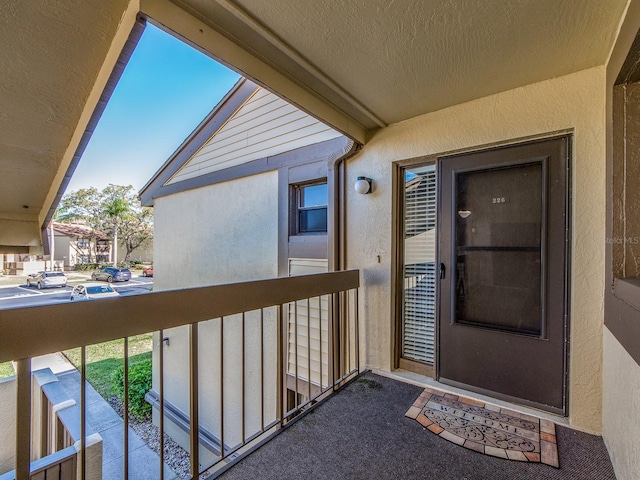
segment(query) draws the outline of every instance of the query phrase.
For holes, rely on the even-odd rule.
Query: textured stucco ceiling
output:
[[[346,111],[368,128],[396,122],[480,97],[599,65],[605,62],[626,4],[626,0],[356,0],[270,0],[179,0],[219,29],[267,59],[278,68]],[[332,83],[338,85],[342,91],[326,87]]]
[[[0,8],[0,246],[7,244],[8,225],[44,222],[86,125],[94,104],[106,83],[105,70],[115,50],[118,55],[138,10],[162,13],[165,26],[232,64],[238,59],[248,74],[290,100],[345,133],[352,129],[354,139],[366,139],[368,130],[518,86],[604,64],[613,43],[627,0],[277,0],[2,0]],[[18,243],[35,245],[30,229]],[[209,39],[209,48],[200,42]]]
[[[43,207],[79,119],[126,5],[127,0],[91,0],[75,1],[71,0],[45,1],[3,0],[0,10],[0,218],[28,221],[41,215]]]

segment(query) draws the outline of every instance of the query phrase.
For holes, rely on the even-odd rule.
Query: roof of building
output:
[[[109,238],[104,232],[92,229],[92,228],[86,225],[73,223],[69,223],[53,222],[53,230],[67,236],[79,238],[85,238],[94,237],[100,240],[108,240]]]
[[[290,103],[247,79],[241,78],[192,133],[154,175],[140,192],[143,205],[150,205],[162,187],[179,184],[194,185],[193,179],[263,159],[269,158],[312,145],[346,137]]]

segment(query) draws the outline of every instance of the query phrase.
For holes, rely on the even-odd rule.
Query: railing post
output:
[[[281,424],[283,423],[284,408],[283,404],[286,397],[284,390],[284,374],[285,370],[284,365],[284,330],[283,326],[284,316],[284,305],[280,304],[277,313],[276,329],[277,349],[277,388],[276,397],[277,395],[276,415]]]
[[[242,330],[241,338],[242,336],[241,356],[242,360],[241,387],[241,436],[243,445],[246,441],[246,417],[245,419],[246,411],[246,405],[245,386],[246,378],[245,372],[246,368],[245,361],[245,345],[246,323],[246,312],[242,312]]]
[[[355,301],[355,310],[354,315],[355,315],[354,319],[355,323],[355,339],[356,367],[359,374],[360,372],[360,348],[359,317],[359,288],[354,289]]]
[[[295,393],[294,395],[295,401],[294,403],[296,411],[298,408],[298,400],[299,388],[298,384],[299,376],[299,370],[298,365],[299,361],[298,354],[298,301],[294,301],[294,339],[295,337],[294,344],[295,370]],[[290,411],[289,405],[286,406],[286,412]]]
[[[189,327],[190,355],[189,357],[190,391],[190,473],[192,478],[197,478],[199,475],[199,429],[198,406],[198,323],[191,323]]]
[[[318,301],[319,319],[318,323],[319,327],[319,380],[320,394],[324,393],[323,392],[323,367],[322,344],[322,296],[318,296]]]
[[[128,432],[129,426],[129,353],[128,355],[129,348],[128,337],[124,337],[123,354],[123,380],[124,410],[123,414],[124,420],[123,437],[124,449],[123,462],[124,460],[123,469],[123,475],[125,480],[129,480],[129,436]]]
[[[224,347],[224,322],[225,318],[223,315],[220,319],[220,328],[219,359],[220,377],[219,375],[220,382],[219,386],[220,392],[220,455],[221,461],[225,456],[225,445],[224,434],[225,430],[224,413]]]
[[[84,344],[80,349],[81,358],[80,381],[80,437],[81,435],[80,444],[80,451],[81,457],[80,474],[82,480],[86,479],[87,475],[86,464],[86,445],[87,433],[86,429],[87,425],[87,421],[86,416],[87,412],[86,395],[86,347]]]
[[[30,475],[31,417],[31,358],[19,360],[16,363],[17,382],[16,403],[16,443],[15,462],[16,480],[29,480]]]
[[[331,340],[330,349],[332,356],[331,364],[332,380],[332,389],[336,391],[336,382],[339,377],[340,379],[340,358],[341,352],[340,347],[339,302],[339,293],[332,293],[330,296],[331,301],[329,318],[330,320],[330,332],[329,339]]]
[[[344,345],[344,366],[341,378],[342,379],[352,370],[351,367],[351,326],[349,322],[350,316],[350,302],[349,291],[344,291],[342,294],[344,299],[341,317],[343,328],[342,327],[343,336],[342,341]]]
[[[159,440],[160,462],[160,480],[164,480],[165,475],[164,466],[164,345],[164,330],[159,330],[159,347],[158,351],[159,363],[158,367],[159,393],[159,399],[160,403],[159,412]]]
[[[346,375],[351,369],[351,353],[350,336],[349,313],[350,306],[349,301],[349,291],[347,290],[338,293],[341,297],[340,317],[339,322],[341,335],[340,340],[340,345],[344,347],[341,352],[341,363],[340,382],[342,383]]]
[[[261,419],[261,431],[264,432],[265,426],[265,419],[264,415],[265,405],[265,390],[264,353],[264,309],[260,309],[260,371],[261,369],[260,378],[261,402],[261,409],[260,413]]]

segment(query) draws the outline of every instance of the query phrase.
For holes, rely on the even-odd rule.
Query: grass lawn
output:
[[[0,275],[0,286],[9,285],[22,285],[26,284],[26,275]]]
[[[112,375],[123,364],[124,346],[124,340],[115,340],[95,345],[87,346],[86,351],[86,359],[87,379],[104,399],[108,399],[115,393],[112,389]],[[143,360],[152,358],[152,333],[129,337],[129,366],[133,365]],[[64,355],[79,369],[80,365],[80,348],[64,351]]]
[[[0,378],[10,377],[15,375],[15,371],[10,361],[5,363],[0,363]]]

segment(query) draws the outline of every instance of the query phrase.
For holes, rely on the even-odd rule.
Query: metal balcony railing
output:
[[[79,303],[60,304],[0,311],[0,363],[15,359],[17,375],[15,431],[15,474],[17,480],[27,480],[33,473],[32,437],[32,386],[31,357],[80,347],[80,443],[76,478],[88,478],[85,451],[87,444],[86,348],[91,345],[124,338],[125,412],[128,408],[128,337],[154,332],[153,370],[153,390],[146,396],[154,406],[154,421],[160,429],[159,478],[164,479],[163,434],[183,430],[189,452],[191,477],[217,475],[270,438],[307,408],[335,391],[359,372],[358,270],[169,291]],[[129,415],[124,414],[123,445],[123,478],[128,478],[130,461],[128,431]]]
[[[48,367],[32,373],[32,410],[31,441],[31,458],[36,460],[31,462],[31,479],[54,479],[64,480],[77,478],[77,464],[78,456],[76,447],[80,444],[80,424],[78,419],[76,402],[70,398],[65,390],[60,386],[57,378]],[[92,446],[92,453],[102,449],[102,439],[96,435],[92,435],[90,442]],[[0,480],[15,480],[15,470],[0,474]],[[101,462],[94,461],[92,467],[96,470],[101,470]]]

